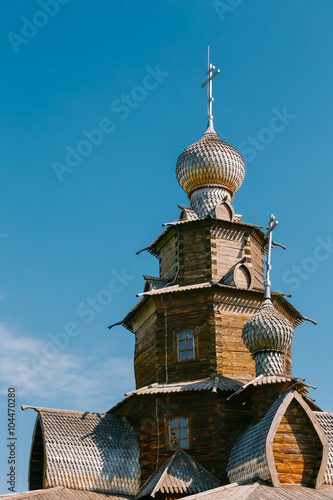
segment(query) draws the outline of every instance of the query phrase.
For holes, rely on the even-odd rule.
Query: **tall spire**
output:
[[[271,299],[271,283],[270,279],[271,261],[272,239],[272,233],[274,229],[278,224],[278,222],[273,214],[271,214],[270,219],[268,223],[270,227],[265,235],[266,240],[268,237],[268,250],[265,264],[265,282],[264,280],[265,292],[264,299]]]
[[[214,131],[213,123],[212,104],[212,103],[214,99],[212,95],[212,79],[220,73],[219,69],[214,72],[215,68],[210,62],[210,48],[208,45],[208,72],[207,70],[206,74],[208,77],[206,81],[201,85],[201,88],[203,88],[207,85],[207,90],[208,112],[208,121],[207,130]]]

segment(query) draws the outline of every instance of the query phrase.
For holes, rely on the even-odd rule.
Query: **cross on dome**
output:
[[[212,81],[219,72],[210,62],[208,46],[208,63],[207,80],[201,85],[202,89],[207,85],[208,115],[208,126],[201,139],[187,147],[178,158],[176,169],[177,178],[180,185],[188,195],[192,210],[201,218],[215,216],[217,207],[226,201],[231,203],[235,193],[242,185],[245,175],[245,163],[240,153],[233,147],[220,139],[214,130],[213,123],[212,104],[213,100],[212,93]]]
[[[206,74],[208,77],[206,81],[201,85],[201,88],[203,88],[207,85],[207,90],[208,112],[208,123],[207,127],[208,129],[212,129],[214,130],[213,124],[212,103],[214,99],[212,95],[212,79],[220,73],[219,69],[214,72],[215,68],[210,62],[210,48],[208,45],[208,72],[207,70]]]
[[[268,250],[266,259],[265,264],[265,281],[264,279],[265,292],[264,299],[271,299],[271,283],[270,279],[271,261],[272,240],[272,233],[274,229],[278,224],[278,222],[273,214],[271,214],[270,219],[268,223],[270,227],[265,235],[266,240],[268,237]]]

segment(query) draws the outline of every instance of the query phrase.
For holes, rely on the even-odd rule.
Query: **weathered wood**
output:
[[[294,399],[287,409],[277,429],[273,444],[273,452],[278,476],[281,483],[306,484],[304,485],[314,486],[318,473],[322,455],[322,446],[318,436],[311,422],[298,402]]]
[[[192,223],[179,225],[158,242],[157,249],[160,267],[160,277],[171,280],[180,287],[219,281],[233,268],[237,273],[231,286],[213,286],[151,295],[132,317],[131,322],[136,337],[135,354],[135,372],[137,388],[156,383],[191,381],[220,375],[228,377],[250,379],[255,377],[255,364],[242,339],[242,330],[245,324],[260,308],[263,302],[264,275],[263,260],[265,241],[260,233],[253,228],[224,221],[208,219]],[[226,403],[224,394],[201,391],[130,398],[117,412],[127,416],[135,427],[140,441],[142,476],[143,482],[174,452],[168,448],[168,422],[171,417],[182,416],[191,422],[191,441],[189,453],[223,482],[227,482],[226,467],[231,449],[238,435],[249,419],[250,403],[245,401],[243,405],[235,401]],[[320,468],[320,460],[303,435],[303,427],[308,423],[297,410],[297,420],[293,424],[292,433],[289,421],[281,420],[274,446],[275,459],[272,452],[270,467],[276,474],[276,482],[284,480],[285,468],[284,464],[289,461],[288,477],[291,482],[297,482],[302,473],[302,479],[307,481],[315,467]],[[253,423],[258,422],[266,413],[278,396],[290,386],[293,382],[252,388]],[[177,334],[183,330],[192,330],[194,335],[195,353],[194,359],[178,361]],[[273,302],[277,309],[292,322],[295,318],[295,311],[285,302],[273,295]],[[291,348],[286,354],[285,373],[291,373]],[[282,465],[275,471],[274,459]]]
[[[202,465],[224,483],[228,482],[226,475],[226,467],[231,448],[240,431],[249,420],[249,410],[235,403],[231,404],[225,401],[225,397],[206,391],[175,394],[159,394],[155,396],[149,395],[131,398],[117,409],[113,414],[118,415],[125,415],[136,429],[137,435],[140,441],[141,456],[142,480],[143,484],[155,470],[157,465],[157,457],[161,466],[174,452],[169,446],[168,433],[169,422],[172,418],[181,417],[190,419],[190,447],[186,451]]]

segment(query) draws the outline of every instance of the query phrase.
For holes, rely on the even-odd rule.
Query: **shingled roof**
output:
[[[231,482],[242,481],[250,481],[258,478],[264,480],[272,480],[274,486],[280,486],[280,482],[276,471],[276,467],[274,462],[272,446],[276,431],[279,424],[290,403],[294,399],[301,405],[311,421],[322,443],[323,449],[322,461],[316,484],[318,488],[322,483],[324,472],[327,463],[328,443],[323,431],[316,418],[314,413],[296,390],[291,390],[277,398],[260,422],[249,426],[239,435],[232,449],[229,459],[227,470],[228,477]]]
[[[68,489],[62,486],[40,490],[36,490],[18,493],[2,495],[0,497],[1,500],[23,500],[27,499],[32,500],[131,500],[135,497],[129,496],[112,495],[108,494],[87,491]]]
[[[140,450],[134,430],[125,418],[117,418],[107,414],[89,413],[39,408],[33,408],[38,412],[31,451],[29,477],[30,489],[49,488],[60,486],[80,490],[88,490],[115,494],[136,495],[140,485]],[[30,407],[21,407],[25,409]]]
[[[116,326],[120,326],[121,325],[133,333],[133,328],[131,322],[132,319],[145,302],[149,300],[150,297],[173,293],[179,293],[190,292],[205,288],[220,289],[237,294],[240,290],[244,291],[245,289],[227,285],[211,280],[208,282],[200,283],[186,286],[172,285],[170,283],[164,288],[156,288],[136,294],[141,297],[141,298],[128,313],[123,320],[117,322],[117,323],[112,324],[107,328],[111,329]],[[304,320],[316,323],[316,322],[304,316],[279,292],[271,291],[272,299],[274,306],[279,311],[285,315],[287,310],[291,316],[291,320],[295,328],[301,324]],[[264,293],[264,289],[246,289],[246,292],[257,296],[262,297]]]
[[[234,482],[240,480],[244,481],[253,479],[257,477],[266,480],[270,478],[270,473],[266,453],[266,442],[268,433],[276,413],[286,396],[277,399],[261,421],[255,425],[251,425],[242,432],[236,441],[231,452],[228,464],[227,471],[230,481]]]
[[[235,483],[198,494],[185,497],[182,500],[269,500],[324,500],[333,499],[333,486],[324,485],[319,491],[312,488],[292,484],[288,485],[284,484],[277,488],[268,485],[260,481],[253,483],[240,485]]]
[[[325,484],[333,485],[333,414],[325,412],[314,412],[320,424],[321,425],[328,440],[329,445],[329,449],[327,465],[324,476],[324,480]]]
[[[142,487],[136,497],[138,499],[149,495],[153,497],[159,492],[171,494],[185,494],[198,493],[215,488],[220,485],[220,482],[202,466],[187,454],[184,450],[178,449],[166,463],[155,473],[154,473]]]
[[[217,392],[218,390],[223,391],[238,391],[244,384],[248,382],[248,379],[237,379],[221,376],[216,376],[214,377],[191,381],[163,384],[155,383],[135,390],[128,394],[144,395],[146,394],[175,393],[193,391],[206,391]]]

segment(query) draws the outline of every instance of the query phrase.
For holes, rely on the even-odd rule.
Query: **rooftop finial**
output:
[[[266,263],[265,276],[265,282],[264,280],[265,292],[264,299],[270,299],[271,297],[271,283],[270,279],[271,261],[272,239],[272,233],[274,229],[278,224],[278,222],[273,214],[271,214],[270,219],[268,223],[269,224],[269,228],[266,234],[265,233],[265,238],[268,238],[268,250],[265,265]]]
[[[208,84],[207,90],[208,110],[208,125],[207,127],[213,130],[214,130],[213,124],[212,103],[214,99],[212,96],[212,79],[220,73],[219,69],[214,72],[215,68],[210,62],[210,48],[208,45],[208,72],[207,70],[206,74],[208,77],[206,81],[201,85],[201,88],[203,88]]]

